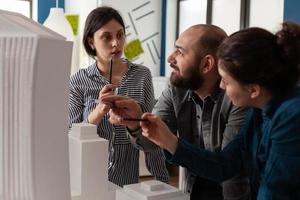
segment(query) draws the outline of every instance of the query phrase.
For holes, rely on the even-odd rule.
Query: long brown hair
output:
[[[282,29],[275,34],[273,34],[266,30],[259,28],[250,28],[236,32],[224,41],[219,48],[218,53],[219,59],[225,71],[227,71],[234,79],[243,84],[257,83],[268,90],[273,94],[279,94],[286,92],[295,87],[299,79],[300,43],[300,27],[298,24],[290,22],[284,22],[282,25]]]

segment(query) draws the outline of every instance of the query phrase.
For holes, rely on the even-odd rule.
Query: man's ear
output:
[[[203,65],[202,70],[203,74],[206,74],[213,70],[216,66],[216,62],[213,56],[208,54],[209,55],[204,56],[201,63],[202,63],[202,67]]]
[[[250,99],[251,98],[253,99],[258,97],[261,93],[261,87],[257,84],[250,84],[246,86],[248,91],[250,95]]]

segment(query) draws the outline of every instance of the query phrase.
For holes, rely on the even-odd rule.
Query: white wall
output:
[[[277,30],[280,25],[283,21],[284,16],[284,0],[251,0],[250,13],[250,22],[249,24],[252,28],[252,26],[256,26],[261,27],[273,32]]]
[[[181,1],[179,5],[180,6],[179,27],[179,33],[181,33],[192,25],[202,23],[206,23],[206,16],[207,0],[202,1],[196,0],[188,0],[184,1]]]
[[[213,1],[212,20],[212,24],[216,25],[222,28],[228,35],[239,30],[240,28],[240,16],[241,0],[215,0]]]
[[[178,2],[177,0],[167,0],[167,8],[166,31],[166,46],[165,57],[166,55],[165,64],[165,76],[170,77],[172,70],[169,65],[167,61],[168,56],[171,54],[174,49],[174,42],[176,41],[177,23],[176,19],[178,14],[177,9],[178,5],[180,10],[179,15],[178,33],[181,33],[189,27],[195,24],[204,23],[206,22],[206,13],[207,1],[191,0]]]
[[[250,27],[257,26],[264,28],[268,30],[273,31],[277,29],[280,24],[283,20],[284,8],[284,0],[250,0],[250,12],[249,25]],[[212,23],[219,26],[225,30],[229,34],[239,30],[240,26],[240,9],[242,0],[213,0]],[[188,0],[180,2],[180,12],[179,31],[181,32],[190,25],[198,22],[205,23],[206,15],[206,4],[207,0]]]
[[[177,9],[178,5],[177,0],[167,0],[167,4],[166,23],[166,33],[165,58],[165,76],[169,77],[171,73],[172,70],[167,61],[168,56],[173,52],[174,48],[174,43],[176,39],[176,35],[177,21],[176,23],[177,15]]]
[[[74,50],[77,51],[76,56],[80,57],[79,58],[79,64],[78,64],[80,68],[85,67],[87,67],[93,60],[87,56],[82,44],[82,39],[85,22],[87,16],[91,11],[92,10],[98,6],[99,1],[97,0],[75,0],[77,1],[71,0],[65,0],[65,13],[68,14],[78,14],[79,16],[79,20],[78,35],[74,37]]]
[[[115,0],[102,0],[102,5],[106,5],[111,6],[119,11],[124,19],[126,28],[127,42],[137,39],[139,39],[141,43],[144,53],[140,54],[140,55],[133,59],[133,62],[144,65],[149,68],[153,76],[160,76],[161,41],[161,19],[162,1],[152,0],[137,0],[133,1]]]
[[[20,13],[26,16],[26,17],[30,17],[30,5],[28,1],[24,1],[10,0],[0,0],[0,9],[2,10],[6,10],[8,11]]]

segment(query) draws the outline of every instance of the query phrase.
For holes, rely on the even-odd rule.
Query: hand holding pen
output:
[[[106,96],[100,99],[105,103],[113,104],[115,106],[109,111],[110,115],[110,122],[114,124],[125,125],[130,129],[133,130],[139,127],[139,122],[142,121],[141,117],[143,113],[139,105],[135,101],[135,100],[129,97],[125,96],[117,95],[118,96],[109,95],[111,96]]]
[[[142,135],[146,137],[151,141],[162,148],[165,149],[174,155],[178,145],[178,140],[177,136],[173,134],[165,123],[157,116],[151,113],[145,113],[142,115],[142,119],[147,119],[147,122],[141,122],[140,125],[142,129]]]
[[[107,84],[101,89],[98,95],[98,99],[91,99],[97,104],[94,110],[89,114],[88,119],[89,123],[95,124],[95,125],[99,124],[102,119],[104,116],[114,105],[110,103],[109,102],[105,103],[101,101],[101,98],[112,95],[112,91],[115,87],[115,86],[111,84]]]

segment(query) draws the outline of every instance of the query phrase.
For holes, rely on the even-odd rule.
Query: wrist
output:
[[[87,119],[88,123],[95,124],[95,125],[99,124],[99,123],[102,119],[105,114],[106,113],[101,112],[101,108],[97,106],[96,107],[96,108],[89,114]]]
[[[106,111],[105,110],[103,107],[104,106],[98,105],[97,105],[94,111],[95,111],[95,114],[97,118],[101,118],[102,120],[102,117],[108,112]]]
[[[178,146],[178,139],[174,134],[173,137],[169,138],[169,140],[166,144],[166,150],[167,150],[173,155],[174,155]]]

